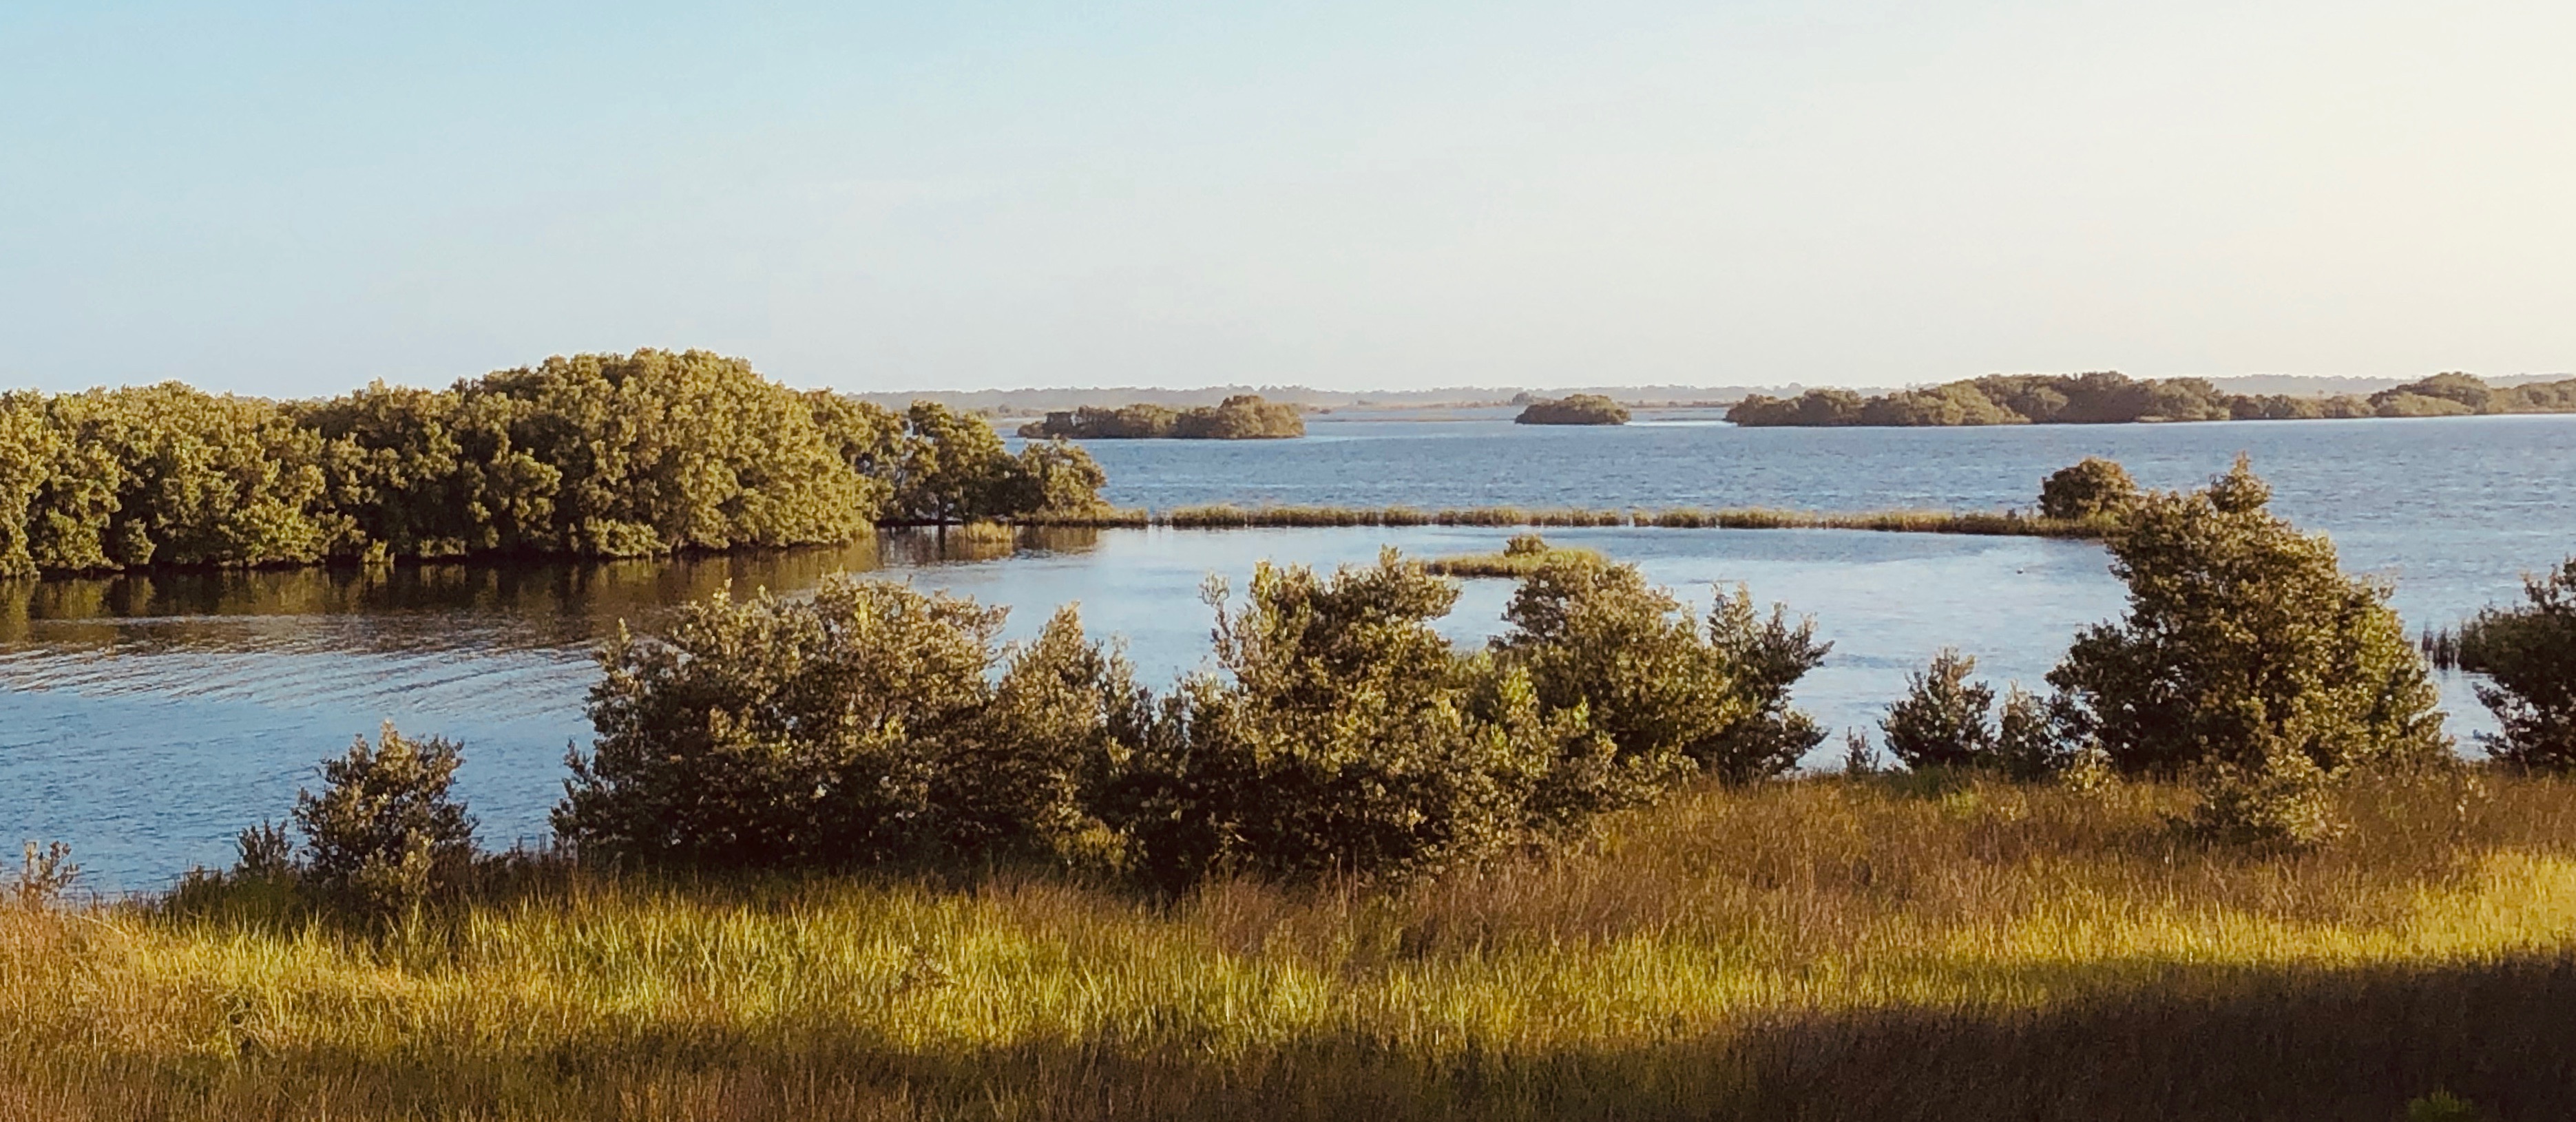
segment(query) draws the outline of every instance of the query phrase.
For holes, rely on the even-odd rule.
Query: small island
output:
[[[1750,395],[1730,409],[1725,419],[1744,427],[1937,426],[2406,417],[2576,412],[2576,379],[2498,387],[2465,373],[2443,373],[2369,395],[2301,396],[2227,393],[2201,378],[2133,379],[2113,371],[2070,375],[1995,375],[1866,398],[1849,390],[1813,389],[1793,399]]]
[[[1630,420],[1629,411],[1608,397],[1596,394],[1573,394],[1560,399],[1529,401],[1525,409],[1515,418],[1515,423],[1527,425],[1623,425]]]
[[[1142,403],[1115,408],[1083,407],[1074,410],[1049,412],[1043,420],[1031,422],[1016,430],[1025,438],[1122,439],[1209,439],[1224,440],[1297,438],[1306,434],[1301,411],[1294,405],[1269,402],[1257,395],[1238,395],[1226,398],[1220,405],[1177,410],[1161,405]]]

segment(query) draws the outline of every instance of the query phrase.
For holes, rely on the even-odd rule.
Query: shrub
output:
[[[2576,558],[2570,558],[2551,574],[2525,578],[2527,605],[2514,610],[2483,612],[2476,620],[2473,668],[2488,674],[2490,681],[2476,686],[2478,696],[2497,716],[2502,734],[2483,738],[2493,756],[2519,766],[2557,772],[2576,770]]]
[[[1548,560],[1527,577],[1504,613],[1510,628],[1493,649],[1506,664],[1527,671],[1542,707],[1551,713],[1583,709],[1589,724],[1614,742],[1623,764],[1652,773],[1685,761],[1728,782],[1749,782],[1787,770],[1823,740],[1824,732],[1786,703],[1789,686],[1823,660],[1830,646],[1814,641],[1811,621],[1791,626],[1780,608],[1761,618],[1744,589],[1720,598],[1701,628],[1668,593],[1648,585],[1636,567],[1571,553]]]
[[[2076,739],[2066,732],[2073,719],[2066,697],[2054,694],[2044,702],[2015,683],[2009,686],[1995,728],[1995,766],[2009,779],[2026,782],[2061,777],[2074,765],[2079,752]]]
[[[2045,517],[2069,520],[2116,520],[2137,503],[2141,492],[2134,480],[2121,465],[2114,461],[2097,457],[2088,457],[2076,464],[2059,470],[2043,481],[2039,501],[2039,511]]]
[[[949,749],[972,735],[992,692],[986,678],[1004,612],[945,595],[924,595],[903,585],[838,576],[827,580],[808,601],[782,601],[765,592],[744,602],[723,593],[685,607],[663,635],[640,639],[621,631],[598,656],[606,674],[590,693],[589,714],[599,734],[592,754],[573,753],[566,797],[553,814],[556,831],[588,856],[714,866],[848,864],[926,855],[940,846],[932,828],[932,790]]]
[[[417,740],[403,736],[388,722],[374,747],[359,737],[345,755],[322,763],[324,789],[319,795],[300,790],[291,818],[304,839],[306,856],[302,881],[326,901],[365,914],[385,915],[410,910],[459,886],[472,870],[474,823],[463,804],[450,798],[450,785],[461,758],[457,744],[440,738]],[[245,839],[244,860],[273,857],[275,841]]]
[[[1925,671],[1910,674],[1907,696],[1892,704],[1881,724],[1888,750],[1908,768],[1947,767],[1987,767],[1996,764],[1996,733],[1989,717],[1995,694],[1989,686],[1968,681],[1976,660],[1948,647],[1938,652]]]
[[[1225,585],[1211,579],[1206,598],[1220,609],[1215,644],[1220,673],[1185,681],[1124,779],[1126,818],[1152,876],[1173,885],[1225,868],[1296,878],[1330,874],[1397,876],[1429,874],[1500,851],[1545,826],[1532,815],[1533,800],[1563,757],[1585,762],[1603,755],[1577,720],[1548,721],[1541,716],[1525,675],[1459,656],[1431,624],[1451,608],[1458,590],[1387,551],[1374,567],[1345,567],[1326,578],[1305,567],[1258,566],[1241,609],[1225,612]]]
[[[2378,585],[2344,576],[2328,539],[2301,533],[2266,509],[2270,491],[2240,457],[2233,469],[2197,493],[2145,496],[2111,546],[2115,572],[2128,584],[2128,618],[2085,630],[2048,679],[2069,697],[2069,717],[2077,729],[2097,737],[2111,764],[2127,774],[2232,774],[2248,797],[2297,789],[2310,765],[2326,781],[2351,771],[2403,769],[2449,758],[2434,685]]]

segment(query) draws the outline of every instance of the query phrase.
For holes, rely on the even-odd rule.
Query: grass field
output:
[[[2576,1115],[2576,786],[2544,779],[2467,776],[2352,792],[2353,833],[2316,852],[2278,856],[2200,847],[2165,825],[2189,796],[2154,784],[2081,791],[1911,777],[1799,780],[1739,791],[1708,787],[1619,819],[1593,844],[1398,891],[1220,883],[1173,902],[1019,873],[949,882],[893,877],[706,883],[552,875],[377,937],[282,916],[253,888],[188,893],[180,903],[0,908],[0,1119],[271,1118],[1662,1118],[2399,1119],[2410,1099],[2447,1089],[2503,1120]]]

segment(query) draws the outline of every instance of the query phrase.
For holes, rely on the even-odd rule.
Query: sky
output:
[[[383,380],[428,386],[569,352],[698,347],[742,356],[787,383],[870,390],[1096,385],[1300,384],[1341,389],[1635,384],[1892,386],[2003,372],[2117,369],[2136,375],[2542,373],[2576,368],[2576,4],[2322,0],[1727,2],[908,3],[0,3],[0,385],[61,389],[178,379],[217,390],[304,397]]]

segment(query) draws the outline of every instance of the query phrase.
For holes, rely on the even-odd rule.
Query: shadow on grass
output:
[[[756,1033],[668,1020],[561,1042],[538,1053],[433,1054],[401,1048],[370,1055],[327,1049],[247,1050],[236,1062],[162,1062],[131,1054],[20,1117],[333,1117],[984,1118],[1430,1119],[1435,1118],[2082,1120],[2372,1120],[2401,1118],[2408,1101],[2442,1088],[2472,1101],[2484,1119],[2531,1120],[2576,1117],[2576,956],[2549,953],[2477,965],[2356,970],[2167,968],[2153,982],[2117,995],[2030,1011],[1884,1010],[1774,1016],[1719,1035],[1677,1038],[1621,1049],[1514,1056],[1469,1050],[1438,1058],[1341,1033],[1232,1054],[1159,1033],[1150,1043],[1100,1039],[947,1050],[912,1050],[840,1025],[778,1023]],[[41,1101],[11,1092],[0,1073],[0,1105]]]

